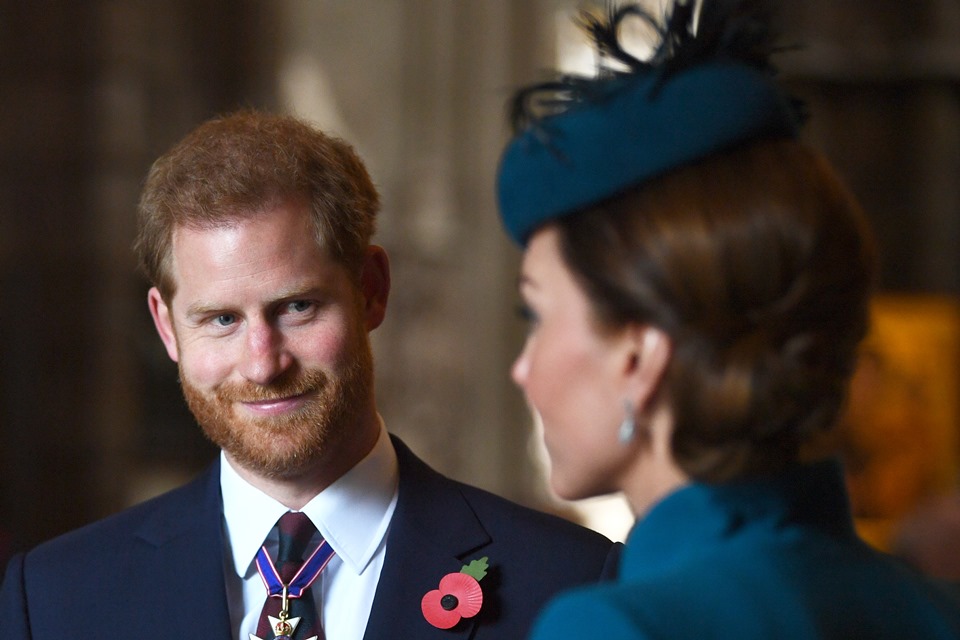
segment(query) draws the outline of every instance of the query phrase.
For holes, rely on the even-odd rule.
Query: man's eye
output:
[[[288,303],[288,309],[293,312],[297,313],[301,313],[310,309],[312,305],[311,301],[301,300],[296,301]]]
[[[230,326],[236,322],[236,316],[232,314],[221,314],[216,317],[214,321],[216,325],[223,327]]]

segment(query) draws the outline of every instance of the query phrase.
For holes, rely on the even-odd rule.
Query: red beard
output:
[[[248,382],[222,384],[207,393],[192,385],[181,368],[180,374],[184,396],[189,407],[206,436],[242,467],[263,477],[282,479],[296,477],[351,433],[372,396],[373,366],[369,342],[363,338],[354,353],[356,358],[332,376],[318,369],[292,370],[268,385],[258,385]],[[237,406],[240,402],[261,401],[288,397],[304,395],[307,402],[295,412],[273,417],[253,417],[241,413]]]

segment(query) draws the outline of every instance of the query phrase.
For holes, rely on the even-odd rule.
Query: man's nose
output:
[[[292,358],[284,347],[284,339],[282,333],[268,322],[261,320],[255,320],[248,323],[243,360],[240,364],[240,374],[249,381],[261,385],[267,385],[286,370],[292,362]]]

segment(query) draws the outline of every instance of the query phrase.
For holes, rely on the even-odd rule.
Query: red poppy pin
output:
[[[441,579],[438,589],[429,591],[422,599],[421,606],[424,617],[432,625],[441,629],[451,629],[463,618],[471,618],[480,611],[483,600],[483,594],[479,582],[487,573],[488,565],[488,557],[483,557],[463,566],[460,572],[448,574]]]

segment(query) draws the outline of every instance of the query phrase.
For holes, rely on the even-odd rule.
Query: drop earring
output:
[[[624,407],[625,415],[623,420],[620,425],[618,432],[618,439],[621,444],[628,444],[635,438],[636,426],[634,415],[634,409],[632,403],[628,400],[624,400]]]

